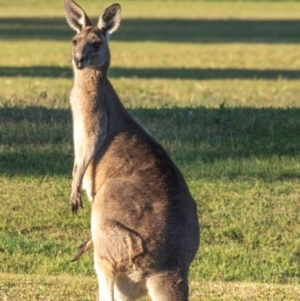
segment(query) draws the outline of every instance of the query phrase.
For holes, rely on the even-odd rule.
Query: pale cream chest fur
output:
[[[88,146],[87,140],[88,142],[88,134],[85,129],[85,125],[84,120],[82,104],[81,100],[83,96],[80,90],[74,87],[71,92],[70,97],[70,102],[72,111],[73,119],[73,136],[75,156],[75,164],[80,164],[79,160],[81,159],[84,152],[84,147]],[[86,173],[83,178],[82,184],[82,188],[85,190],[90,201],[93,199],[92,192],[92,183],[90,179]]]

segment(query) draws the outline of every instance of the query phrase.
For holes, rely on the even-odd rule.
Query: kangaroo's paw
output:
[[[77,212],[79,208],[79,207],[83,208],[82,201],[81,191],[77,191],[74,195],[72,192],[71,196],[71,200],[72,208],[73,215],[76,214],[77,214]]]

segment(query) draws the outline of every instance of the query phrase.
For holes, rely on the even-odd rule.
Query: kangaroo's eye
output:
[[[73,40],[72,43],[73,46],[76,46],[77,45],[77,41],[75,40]]]

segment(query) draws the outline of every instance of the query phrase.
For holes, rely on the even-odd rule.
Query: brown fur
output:
[[[82,255],[93,247],[93,242],[90,238],[88,241],[86,241],[79,246],[78,251],[74,257],[73,256],[72,262],[77,261]]]
[[[148,293],[154,301],[188,301],[188,273],[189,267],[197,251],[199,242],[199,228],[196,205],[180,172],[164,149],[134,121],[123,106],[106,76],[110,58],[106,36],[118,27],[120,20],[120,6],[115,4],[106,9],[99,19],[97,26],[93,27],[83,10],[71,0],[66,0],[65,5],[68,23],[79,33],[74,37],[75,43],[72,50],[74,74],[74,84],[70,99],[73,117],[75,155],[71,198],[73,212],[76,213],[81,203],[81,185],[85,188],[92,203],[92,214],[91,225],[92,239],[81,248],[79,257],[94,244],[94,260],[99,282],[99,296],[101,301],[124,300],[134,300]]]

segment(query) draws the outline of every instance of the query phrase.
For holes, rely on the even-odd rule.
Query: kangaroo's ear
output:
[[[115,3],[107,8],[105,10],[100,16],[97,24],[98,28],[102,29],[105,35],[107,33],[111,34],[112,33],[119,27],[121,19],[121,7],[119,4]]]
[[[87,26],[91,26],[92,24],[82,8],[76,3],[72,0],[65,0],[64,5],[65,6],[66,18],[71,28],[72,27],[78,33],[84,28]]]

